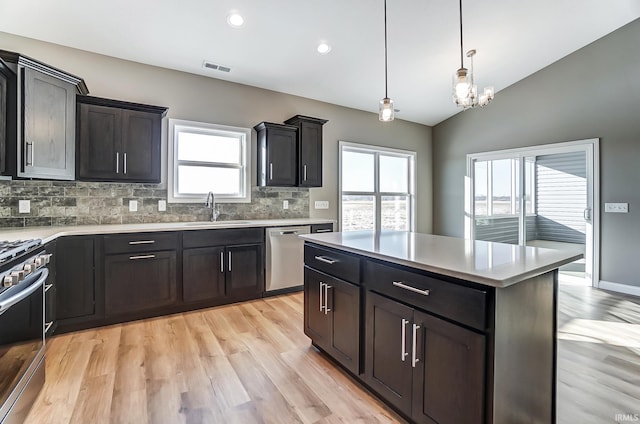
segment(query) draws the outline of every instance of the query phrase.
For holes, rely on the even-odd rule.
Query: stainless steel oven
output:
[[[0,423],[5,424],[22,423],[26,417],[33,402],[44,384],[44,362],[45,352],[44,329],[45,321],[44,308],[45,284],[49,272],[47,267],[50,257],[38,243],[20,250],[0,264]]]

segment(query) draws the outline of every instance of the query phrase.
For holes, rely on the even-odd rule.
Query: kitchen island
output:
[[[395,231],[358,232],[305,235],[305,306],[304,329],[314,344],[411,422],[468,424],[555,423],[556,372],[557,268],[578,259],[583,255],[556,250]]]

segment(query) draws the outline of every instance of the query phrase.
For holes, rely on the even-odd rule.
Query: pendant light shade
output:
[[[388,96],[388,89],[387,66],[387,25],[386,0],[384,0],[384,40],[385,44],[384,48],[385,66],[385,96],[379,103],[379,120],[383,122],[389,122],[394,120],[394,105],[393,101]]]

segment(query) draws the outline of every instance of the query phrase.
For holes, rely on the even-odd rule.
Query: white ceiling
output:
[[[0,31],[130,60],[260,87],[377,113],[378,102],[384,95],[384,45],[383,0],[55,0],[0,0]],[[493,85],[500,97],[500,90],[640,17],[640,1],[636,0],[463,0],[465,51],[474,47],[478,52],[474,62],[477,86]],[[397,118],[429,125],[436,124],[458,112],[451,100],[451,77],[459,65],[458,2],[454,0],[387,0],[388,21],[389,93],[399,111]],[[246,18],[242,29],[233,29],[225,23],[228,11],[238,10]],[[228,74],[202,68],[204,59],[233,68]],[[315,51],[320,40],[329,41],[332,51],[324,57]]]

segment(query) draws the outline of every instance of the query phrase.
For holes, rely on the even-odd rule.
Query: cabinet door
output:
[[[249,297],[254,298],[260,295],[264,290],[264,285],[263,244],[250,244],[248,245],[227,246],[225,254],[226,278],[226,292],[228,297]]]
[[[57,240],[54,258],[55,262],[56,304],[56,320],[63,320],[94,316],[96,311],[95,304],[95,297],[96,291],[94,273],[94,237],[64,237]]]
[[[310,187],[322,187],[322,125],[320,124],[302,121],[300,125],[300,131],[299,138],[300,142],[299,169],[299,186]]]
[[[121,178],[128,181],[147,182],[160,182],[161,150],[161,116],[157,114],[138,111],[122,110],[122,122],[123,170]]]
[[[416,330],[417,359],[413,382],[413,406],[412,417],[417,423],[460,424],[474,424],[483,422],[484,412],[484,395],[485,339],[482,335],[429,315],[415,311],[414,322],[420,328]]]
[[[356,375],[360,373],[360,289],[358,286],[333,278],[327,280],[327,308],[331,317],[330,322],[331,331],[330,348],[329,353],[338,361]]]
[[[365,347],[366,351],[365,374],[365,381],[377,392],[389,402],[408,415],[411,414],[412,381],[411,346],[411,323],[413,315],[413,309],[397,302],[371,292],[367,290],[366,297],[366,326]]]
[[[272,128],[267,129],[267,137],[266,144],[267,148],[266,173],[266,186],[295,186],[297,175],[297,134],[295,130]]]
[[[183,299],[186,302],[199,301],[218,298],[225,296],[225,280],[224,257],[225,251],[223,247],[210,247],[204,248],[185,249],[183,252]]]
[[[19,177],[36,177],[73,180],[75,176],[75,96],[76,86],[28,68],[23,68],[23,91],[22,95],[24,124],[22,138],[22,165]]]
[[[79,113],[78,164],[79,178],[111,180],[117,177],[122,171],[122,165],[123,153],[120,148],[121,130],[121,111],[115,108],[79,103]]]
[[[107,316],[143,311],[173,304],[177,299],[176,280],[176,251],[171,251],[134,254],[110,255],[105,257],[105,311]]]
[[[331,342],[331,327],[330,316],[324,310],[324,286],[327,276],[305,266],[304,271],[304,332],[316,345],[326,351],[330,350]]]

